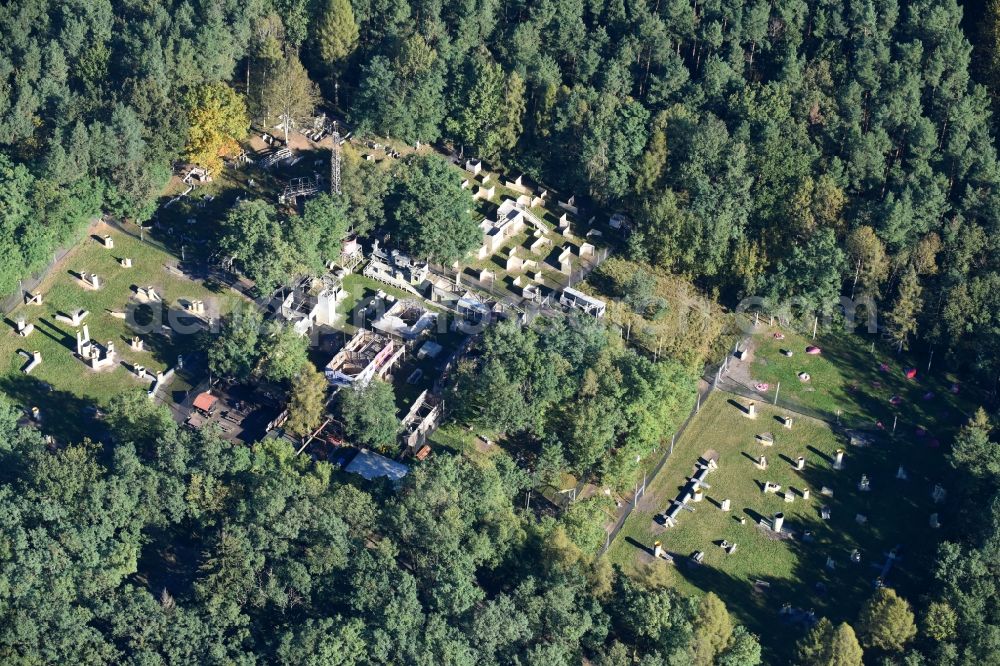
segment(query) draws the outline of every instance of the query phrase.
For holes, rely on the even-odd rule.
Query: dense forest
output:
[[[142,222],[151,217],[174,160],[214,160],[230,135],[319,102],[358,130],[439,145],[516,170],[605,212],[623,210],[633,221],[628,258],[682,278],[728,308],[752,294],[831,311],[841,295],[875,299],[885,334],[897,345],[932,348],[957,371],[993,390],[1000,377],[1000,171],[992,129],[1000,69],[998,4],[990,3],[973,51],[955,0],[458,0],[165,0],[16,0],[0,7],[0,293],[9,294],[101,212]],[[0,407],[0,454],[5,462],[0,539],[0,652],[5,663],[580,663],[758,663],[760,646],[709,596],[697,601],[622,578],[577,548],[563,527],[514,510],[514,496],[529,483],[511,463],[484,470],[443,456],[410,476],[399,492],[372,496],[270,443],[235,449],[209,433],[192,436],[137,398],[109,416],[110,438],[48,451],[39,435],[17,427],[14,408]],[[1000,565],[1000,457],[985,413],[961,431],[950,457],[967,479],[963,542],[943,544],[924,599],[915,600],[921,634],[904,654],[881,642],[871,619],[861,638],[889,663],[991,663],[1000,652],[997,570]],[[250,202],[233,213],[220,245],[321,264],[323,230],[414,224],[394,203],[417,185],[402,181],[397,192],[363,167],[342,200],[320,199],[297,223],[281,224],[270,208]],[[534,408],[556,400],[572,402],[583,419],[602,383],[649,372],[644,360],[607,343],[593,366],[569,365],[531,397]],[[526,333],[499,332],[485,342],[477,372],[509,372],[512,357],[560,354]],[[820,623],[803,646],[802,663],[855,663],[853,631]],[[513,429],[573,430],[574,423],[547,424],[531,409],[499,414],[483,405],[481,420]],[[615,414],[613,436],[648,445],[655,414]],[[607,433],[597,432],[588,447],[551,443],[548,456],[582,466],[593,464]],[[639,382],[617,388],[640,408],[659,397]],[[272,287],[291,274],[289,265],[264,266],[258,279]],[[410,226],[415,249],[439,247]],[[462,253],[464,240],[440,258]]]
[[[686,277],[730,306],[749,294],[830,310],[840,295],[871,296],[880,304],[887,333],[903,345],[930,344],[990,385],[998,378],[995,246],[997,158],[991,134],[990,94],[970,79],[971,46],[960,28],[961,11],[954,2],[621,2],[469,0],[463,3],[276,0],[272,2],[82,3],[17,2],[0,10],[10,36],[1,49],[0,138],[4,200],[1,241],[10,260],[0,270],[0,292],[11,293],[18,278],[41,265],[99,209],[140,221],[149,218],[173,160],[198,154],[202,107],[226,109],[228,84],[258,123],[289,110],[290,101],[316,96],[308,75],[359,129],[422,142],[444,141],[610,209],[627,210],[636,225],[629,244],[633,256]],[[988,82],[992,51],[980,57]]]
[[[512,501],[529,483],[509,457],[486,469],[462,457],[441,456],[408,477],[400,489],[361,490],[277,439],[252,447],[230,445],[211,430],[193,434],[179,427],[164,408],[152,406],[141,391],[124,400],[108,416],[114,447],[85,442],[49,452],[37,432],[17,428],[18,411],[0,400],[0,453],[5,464],[0,527],[0,657],[4,664],[367,664],[575,664],[585,655],[605,664],[627,664],[640,655],[647,663],[756,664],[761,654],[756,638],[734,624],[717,596],[696,601],[667,590],[649,590],[583,555],[554,520],[531,520],[515,511]]]

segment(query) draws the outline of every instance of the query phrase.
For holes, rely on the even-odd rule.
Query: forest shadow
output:
[[[12,400],[30,411],[34,406],[40,410],[40,427],[45,434],[49,434],[62,443],[73,443],[82,441],[86,437],[99,441],[105,439],[108,433],[105,425],[97,418],[99,411],[97,403],[90,399],[82,398],[66,391],[56,389],[46,382],[26,375],[8,375],[0,378],[0,390],[10,396]]]

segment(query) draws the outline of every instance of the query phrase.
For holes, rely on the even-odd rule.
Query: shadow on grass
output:
[[[753,521],[758,524],[762,524],[762,521],[766,520],[764,516],[752,508],[746,507],[743,511],[745,515]]]
[[[653,550],[645,546],[635,539],[631,537],[626,537],[625,541],[639,550],[651,556],[653,555]]]
[[[834,459],[828,455],[815,447],[811,445],[807,445],[806,448],[809,452],[819,457],[827,463],[832,464]]]
[[[39,325],[36,329],[60,345],[74,352],[76,351],[76,340],[50,321],[46,319],[39,319]]]
[[[184,355],[186,364],[188,358],[202,351],[206,333],[204,329],[206,325],[201,320],[179,309],[165,309],[164,322],[177,322],[180,326],[180,330],[174,330],[164,326],[158,330],[145,332],[152,325],[136,321],[144,329],[134,333],[144,340],[144,352],[149,354],[150,358],[169,368],[176,367],[179,356]],[[126,342],[131,342],[131,337],[127,337]]]
[[[728,399],[727,403],[734,407],[738,410],[745,415],[749,414],[747,407],[734,399]]]
[[[69,392],[56,389],[45,382],[26,375],[11,375],[0,377],[0,389],[27,410],[37,406],[41,415],[41,430],[62,442],[80,442],[87,436],[98,441],[108,435],[105,426],[97,418],[98,409],[95,401],[79,397]]]

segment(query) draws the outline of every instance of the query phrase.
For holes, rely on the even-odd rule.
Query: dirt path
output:
[[[744,360],[737,359],[733,354],[730,354],[728,368],[726,375],[727,380],[741,384],[748,387],[752,386],[755,382],[751,374],[751,366],[756,353],[756,342],[754,338],[748,336],[741,344],[741,349],[745,349]]]

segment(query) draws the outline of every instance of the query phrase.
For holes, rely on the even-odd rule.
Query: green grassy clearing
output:
[[[687,592],[715,591],[739,620],[767,639],[766,649],[787,658],[783,650],[798,636],[796,627],[780,622],[779,608],[786,603],[837,620],[853,621],[862,602],[870,595],[888,550],[899,544],[903,558],[888,575],[888,584],[904,593],[918,584],[929,566],[933,540],[928,538],[928,517],[935,509],[929,493],[944,460],[941,450],[900,438],[880,437],[869,447],[850,446],[822,422],[797,416],[792,430],[785,430],[775,417],[788,412],[758,403],[756,420],[747,418],[727,393],[715,391],[676,445],[674,454],[629,519],[609,552],[610,559],[635,575],[644,575]],[[653,520],[675,496],[693,470],[696,460],[711,450],[719,456],[719,468],[706,479],[712,487],[693,513],[681,511],[677,527],[665,528]],[[658,538],[677,559],[674,565],[654,561],[647,551]],[[777,539],[766,526],[777,511],[785,513],[785,527],[795,538]],[[786,503],[781,495],[761,493],[766,480],[794,490],[794,502]],[[844,471],[833,470],[832,461],[835,449],[846,448]],[[775,445],[766,448],[753,437],[764,430],[774,433]],[[736,552],[728,556],[717,544],[723,539],[739,544]],[[687,557],[696,549],[706,552],[703,565],[694,565]],[[862,474],[871,478],[871,490],[863,493],[856,488]],[[807,459],[804,472],[794,471],[793,462],[800,455]],[[768,469],[762,472],[754,462],[761,453],[768,458]],[[732,511],[723,513],[717,504],[727,497],[732,501]],[[909,481],[895,479],[900,463],[908,470]],[[861,564],[852,563],[849,556],[855,547],[862,552]],[[768,591],[754,591],[755,580],[770,582]],[[821,520],[820,506],[831,508],[831,521]],[[837,562],[834,571],[825,568],[828,556]],[[823,486],[833,489],[832,498],[819,493]],[[805,501],[799,491],[809,487],[812,496]],[[857,513],[869,518],[863,526],[855,521]],[[802,538],[806,530],[813,532],[812,543]]]
[[[344,316],[343,329],[351,335],[359,329],[354,323],[360,315],[357,311],[358,307],[370,301],[380,290],[399,299],[417,299],[415,295],[379,282],[360,274],[353,273],[346,276],[341,283],[347,295],[337,306],[338,314]]]
[[[146,351],[133,353],[128,344],[135,333],[124,320],[111,316],[110,311],[124,311],[132,298],[135,286],[153,286],[163,299],[164,310],[183,314],[182,301],[198,299],[205,302],[206,316],[218,316],[230,311],[239,296],[220,285],[193,280],[170,268],[178,264],[177,258],[154,246],[102,225],[96,234],[111,233],[116,247],[107,250],[93,237],[84,238],[39,287],[44,299],[43,306],[22,305],[7,317],[7,331],[0,335],[0,389],[24,405],[44,404],[44,408],[61,412],[90,403],[105,405],[110,397],[130,387],[146,387],[149,382],[139,380],[129,369],[133,364],[143,365],[153,372],[175,366],[178,354],[190,352],[196,344],[197,335],[175,334],[169,337],[157,332],[139,334],[145,341]],[[90,311],[84,322],[88,325],[91,337],[101,344],[114,341],[118,358],[115,367],[93,372],[75,357],[75,328],[54,318],[57,313],[70,313],[80,308]],[[21,349],[41,352],[43,362],[29,377],[20,372],[26,360],[17,352]],[[98,273],[103,283],[99,290],[87,289],[75,275],[82,272]],[[15,333],[13,324],[20,316],[36,327],[29,338],[22,338]],[[124,268],[118,263],[121,257],[132,258],[133,268]],[[152,317],[152,308],[142,308],[135,318]],[[165,311],[162,323],[170,321]]]
[[[486,464],[501,449],[495,444],[487,447],[480,439],[476,431],[468,429],[457,423],[450,422],[443,425],[428,436],[428,441],[434,449],[441,448],[457,454],[459,453],[481,464]],[[484,436],[492,438],[490,433],[480,433]]]
[[[750,363],[748,385],[764,381],[770,385],[764,396],[771,400],[780,381],[779,403],[825,413],[833,421],[839,411],[843,423],[858,427],[875,428],[878,420],[890,431],[894,418],[898,417],[897,433],[911,435],[917,427],[923,427],[940,439],[966,420],[975,408],[970,390],[951,391],[959,381],[940,364],[927,372],[927,359],[916,359],[906,354],[898,355],[876,344],[872,353],[871,339],[838,331],[818,335],[815,342],[809,337],[782,328],[785,340],[775,340],[772,330],[755,337],[756,350]],[[807,355],[804,349],[812,344],[822,348],[822,355]],[[904,376],[904,369],[917,367],[917,377],[911,381]],[[798,376],[800,372],[809,373],[810,381],[802,382]],[[792,350],[793,356],[789,358],[780,354],[783,349]],[[889,402],[895,395],[902,399],[897,406]],[[880,369],[882,362],[888,366],[887,370]]]

